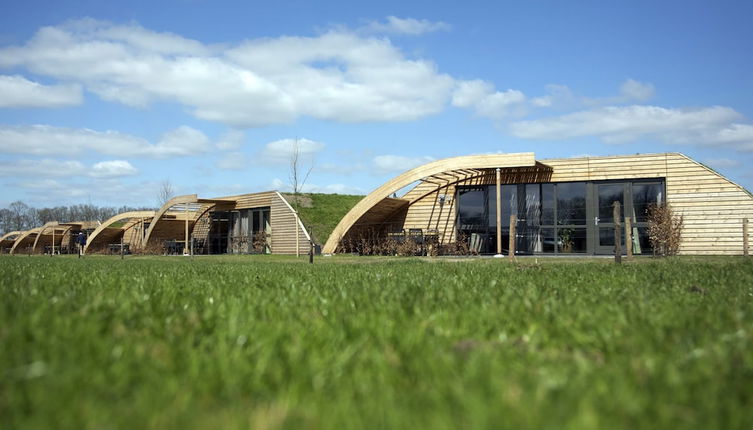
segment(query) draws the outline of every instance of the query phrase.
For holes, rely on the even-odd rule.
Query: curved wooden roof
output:
[[[99,226],[90,234],[86,244],[84,248],[84,254],[88,250],[89,246],[93,243],[95,238],[103,231],[116,222],[121,221],[125,219],[136,218],[150,218],[155,215],[155,211],[131,211],[115,215],[104,222]]]
[[[334,253],[340,241],[357,221],[373,208],[379,205],[392,194],[413,183],[421,180],[430,181],[433,176],[445,174],[458,174],[468,175],[481,174],[483,170],[498,168],[519,167],[532,167],[537,165],[533,152],[522,153],[476,155],[448,158],[428,163],[410,170],[392,179],[370,193],[354,206],[338,224],[328,239],[322,250],[323,253]]]
[[[10,251],[10,254],[14,254],[16,249],[18,245],[22,243],[26,238],[32,234],[39,234],[39,233],[42,229],[42,227],[39,227],[25,231],[17,238],[16,239],[13,246]]]
[[[7,240],[15,240],[10,236],[17,236],[22,234],[24,232],[22,231],[12,231],[5,234],[1,237],[0,238],[0,242]]]

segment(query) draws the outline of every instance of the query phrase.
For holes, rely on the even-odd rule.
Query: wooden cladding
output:
[[[679,153],[541,160],[541,164],[552,169],[527,176],[520,171],[533,168],[501,169],[501,184],[522,183],[618,180],[664,178],[666,185],[666,199],[676,213],[684,217],[683,240],[680,249],[680,254],[717,254],[738,255],[743,253],[742,219],[753,218],[753,196],[744,189],[723,177],[709,168]],[[415,228],[437,230],[443,243],[455,241],[456,221],[456,210],[455,199],[457,186],[490,185],[495,184],[495,172],[491,168],[486,174],[454,182],[421,182],[403,197],[411,202],[405,214],[404,229]]]

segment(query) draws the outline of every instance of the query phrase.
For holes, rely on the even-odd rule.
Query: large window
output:
[[[648,180],[598,182],[579,182],[516,184],[501,185],[501,217],[502,253],[508,252],[510,215],[516,214],[517,218],[516,231],[516,253],[527,254],[574,254],[607,252],[608,242],[614,238],[614,232],[598,220],[611,220],[614,201],[621,201],[624,216],[633,219],[633,249],[636,254],[651,252],[647,235],[647,210],[650,205],[663,202],[664,180]],[[496,253],[497,216],[496,211],[496,185],[485,186],[459,187],[457,193],[458,209],[458,237],[469,241],[472,251],[483,253]]]

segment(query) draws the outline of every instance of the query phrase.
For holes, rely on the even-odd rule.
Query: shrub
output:
[[[672,208],[667,204],[650,205],[648,209],[649,238],[653,248],[655,255],[668,256],[676,255],[679,251],[680,244],[682,239],[681,234],[683,226],[683,216],[674,214]]]

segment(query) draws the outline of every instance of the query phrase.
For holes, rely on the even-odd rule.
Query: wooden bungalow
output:
[[[89,236],[85,250],[88,253],[136,252],[158,254],[238,254],[261,253],[286,254],[307,253],[310,246],[310,236],[293,209],[278,191],[255,193],[207,199],[194,194],[175,197],[155,211],[127,212],[108,219]]]
[[[40,227],[20,232],[12,232],[3,237],[1,247],[6,250],[6,243],[12,241],[7,253],[14,254],[33,254],[74,253],[76,248],[74,241],[74,237],[80,232],[93,231],[98,223],[95,221],[82,221],[63,223],[53,221],[47,223]]]
[[[324,253],[357,251],[358,244],[368,240],[411,236],[445,245],[463,240],[471,250],[483,254],[507,253],[509,243],[514,243],[515,253],[537,255],[595,255],[612,253],[615,245],[615,221],[612,216],[613,202],[620,201],[623,217],[631,222],[630,234],[622,233],[622,241],[630,240],[634,254],[652,254],[651,244],[648,238],[647,210],[650,205],[668,203],[674,212],[685,220],[679,254],[743,254],[743,219],[753,218],[753,194],[708,167],[680,153],[674,153],[536,160],[533,152],[456,157],[432,162],[408,171],[389,181],[365,197],[340,221],[323,248]],[[509,241],[511,215],[515,215],[513,242]],[[398,198],[395,193],[412,186],[406,194]]]

